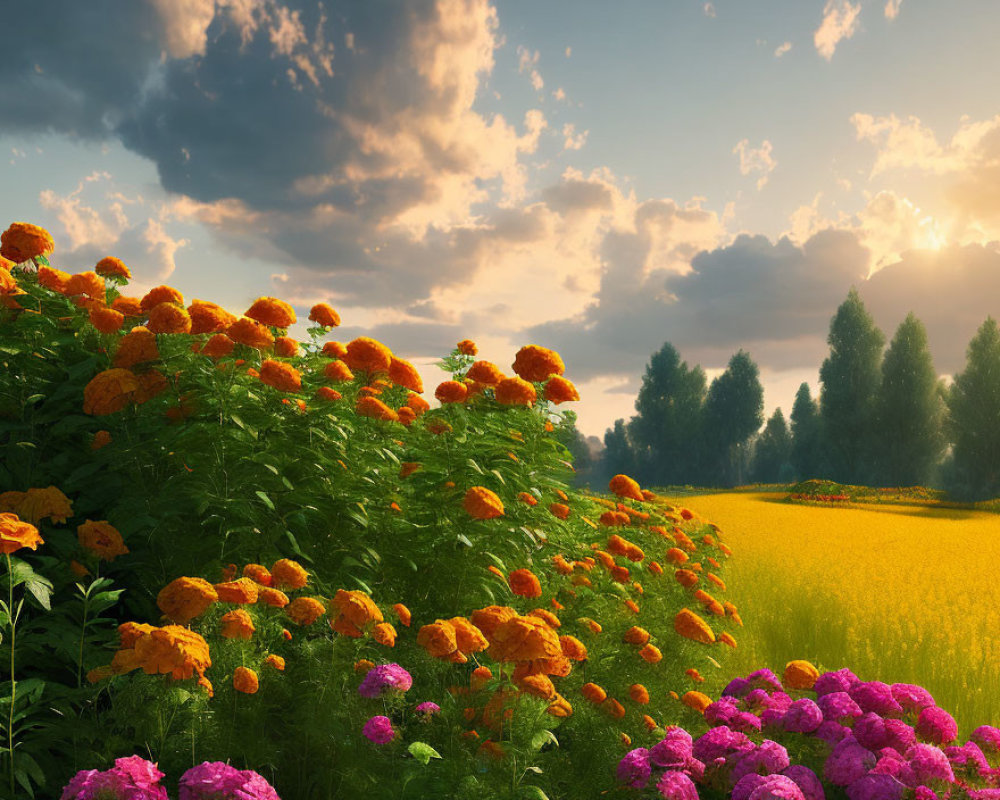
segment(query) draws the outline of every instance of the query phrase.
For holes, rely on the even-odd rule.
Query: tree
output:
[[[823,362],[820,371],[821,390],[820,409],[826,450],[831,463],[831,478],[844,483],[862,483],[870,477],[876,400],[881,380],[880,365],[885,338],[865,308],[856,289],[852,288],[832,319],[828,342],[831,348],[830,356]]]
[[[686,362],[682,362],[678,352],[668,341],[650,359],[635,404],[637,414],[628,423],[628,435],[636,454],[636,476],[644,485],[659,486],[691,482],[697,460],[696,448],[702,408],[706,392],[706,376],[699,365],[689,369]]]
[[[795,477],[799,480],[824,477],[821,473],[822,453],[821,421],[818,403],[811,396],[809,385],[803,381],[797,392],[791,415],[791,435],[792,439],[791,462]]]
[[[758,367],[744,350],[740,350],[731,358],[726,371],[712,382],[705,403],[703,418],[705,464],[711,472],[707,476],[710,483],[734,484],[743,482],[743,465],[747,443],[763,423],[763,389],[760,382]]]
[[[635,460],[633,451],[628,440],[624,419],[615,420],[613,429],[607,430],[604,436],[605,449],[603,454],[601,466],[604,474],[600,483],[604,483],[616,474],[634,475]]]
[[[911,312],[897,330],[886,353],[882,366],[882,378],[875,411],[875,436],[878,484],[894,486],[926,485],[945,445],[942,430],[944,408],[937,375],[934,369],[924,326]]]
[[[956,375],[948,396],[947,428],[953,445],[954,468],[965,492],[977,498],[989,498],[1000,495],[1000,330],[995,320],[989,316],[968,345],[965,371]]]
[[[752,470],[753,480],[762,483],[776,483],[788,480],[792,472],[791,460],[792,448],[792,438],[782,410],[778,407],[769,419],[763,432],[757,440],[755,450]]]

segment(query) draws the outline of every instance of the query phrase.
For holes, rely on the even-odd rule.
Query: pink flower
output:
[[[363,734],[371,741],[376,744],[386,744],[391,741],[395,736],[395,732],[388,717],[379,715],[371,718],[366,722],[363,728]]]
[[[647,783],[651,774],[649,751],[644,748],[637,748],[625,754],[617,766],[617,779],[632,788],[643,788]]]
[[[915,727],[916,735],[924,741],[939,745],[945,744],[954,740],[957,735],[957,725],[954,719],[944,710],[935,706],[930,706],[921,710]]]
[[[695,786],[690,777],[686,773],[675,771],[668,771],[663,773],[657,785],[657,789],[662,797],[668,800],[698,800],[699,795]]]

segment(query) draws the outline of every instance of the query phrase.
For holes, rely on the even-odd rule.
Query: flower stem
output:
[[[11,696],[8,723],[8,745],[10,760],[10,786],[11,794],[13,798],[15,791],[14,755],[13,734],[13,719],[15,711],[16,689],[15,675],[14,671],[15,665],[16,622],[13,604],[13,593],[14,581],[10,553],[5,553],[8,571],[8,611],[10,619],[10,666]]]

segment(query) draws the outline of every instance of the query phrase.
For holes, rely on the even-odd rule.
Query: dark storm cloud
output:
[[[700,253],[691,260],[692,271],[682,276],[659,270],[642,279],[640,269],[649,254],[649,243],[632,234],[610,233],[602,247],[606,265],[598,301],[579,318],[537,325],[526,332],[530,337],[556,349],[575,364],[574,373],[580,380],[600,375],[641,372],[652,353],[668,341],[676,346],[687,361],[709,368],[723,367],[738,348],[747,348],[758,362],[776,370],[815,365],[821,358],[830,318],[852,284],[860,283],[869,257],[851,232],[825,231],[815,234],[801,248],[785,238],[773,244],[766,237],[741,235],[726,247]]]

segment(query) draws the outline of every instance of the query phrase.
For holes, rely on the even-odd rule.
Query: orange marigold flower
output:
[[[528,612],[528,615],[535,616],[546,622],[550,627],[555,628],[561,627],[561,623],[556,615],[544,608],[537,608]]]
[[[639,614],[639,609],[638,605],[634,601],[630,599],[625,599],[625,606],[634,614]]]
[[[124,296],[123,295],[115,298],[110,307],[128,317],[141,317],[144,313],[141,307],[141,301],[139,298]]]
[[[55,486],[51,485],[46,488],[30,488],[25,492],[11,491],[0,494],[0,511],[13,512],[26,522],[36,525],[46,517],[56,524],[63,524],[73,513],[72,504],[68,497]]]
[[[571,581],[572,585],[577,586],[582,586],[591,587],[592,583],[590,579],[585,575],[574,575]]]
[[[288,596],[282,591],[266,586],[260,586],[258,589],[258,595],[257,602],[276,608],[285,608],[290,602]]]
[[[501,500],[495,493],[485,487],[476,486],[469,489],[464,496],[463,505],[466,512],[475,519],[486,520],[496,518],[504,515],[504,508]]]
[[[618,474],[613,477],[609,483],[610,490],[619,497],[627,498],[642,501],[643,498],[640,487],[636,481],[624,474]]]
[[[398,421],[408,428],[416,418],[415,412],[411,408],[404,406],[396,410]]]
[[[663,568],[657,561],[652,561],[648,564],[648,568],[651,573],[658,576],[663,574]]]
[[[418,632],[417,644],[425,648],[431,657],[440,658],[448,658],[458,650],[457,635],[455,627],[448,621],[439,619],[433,623],[422,626]]]
[[[372,622],[378,623],[384,621],[382,613],[369,596],[361,590],[347,590],[339,589],[333,599],[332,605],[337,608],[339,616],[358,629],[363,629]]]
[[[558,518],[563,520],[567,519],[570,514],[570,510],[567,505],[560,503],[551,503],[548,511]]]
[[[607,697],[606,691],[598,685],[589,681],[581,687],[581,692],[587,700],[596,705],[602,703]]]
[[[718,640],[721,643],[725,644],[731,648],[736,649],[737,645],[736,641],[732,635],[727,632],[724,632],[719,635]]]
[[[292,307],[287,303],[279,299],[271,297],[262,297],[257,299],[245,313],[244,316],[268,326],[284,329],[289,327],[297,321],[296,315]]]
[[[600,634],[603,629],[601,625],[593,619],[586,617],[582,617],[577,620],[584,625],[594,634]]]
[[[140,304],[142,312],[148,313],[157,305],[164,302],[168,302],[183,306],[183,296],[180,292],[173,288],[165,285],[161,285],[151,290],[141,299]]]
[[[552,558],[553,564],[557,572],[562,575],[570,575],[574,570],[574,566],[565,559],[561,554],[557,554]]]
[[[233,563],[230,563],[222,570],[220,582],[229,582],[235,579],[237,574],[237,565]]]
[[[115,309],[100,306],[90,309],[89,314],[89,321],[100,333],[109,334],[119,331],[124,322],[124,315]]]
[[[403,603],[395,603],[392,609],[395,614],[402,625],[409,627],[411,623],[412,616],[410,611]]]
[[[620,702],[613,698],[609,697],[602,705],[605,711],[614,719],[620,719],[624,717],[626,712]],[[632,743],[630,739],[626,747]]]
[[[220,634],[223,638],[250,640],[253,634],[256,630],[252,619],[248,613],[242,609],[238,609],[226,613],[222,616]]]
[[[450,380],[440,383],[435,391],[435,398],[444,403],[461,403],[465,401],[468,392],[466,384]]]
[[[127,266],[119,259],[115,257],[105,257],[98,261],[95,267],[95,273],[101,276],[108,277],[117,277],[129,280],[132,276]]]
[[[376,624],[373,630],[373,638],[379,644],[388,647],[394,647],[397,634],[395,629],[391,624],[383,622]]]
[[[518,377],[505,378],[498,383],[495,390],[495,397],[498,402],[505,405],[524,405],[529,406],[533,404],[537,398],[534,387],[526,381]]]
[[[133,395],[132,400],[137,404],[142,404],[155,397],[164,391],[168,388],[168,382],[165,376],[160,372],[156,370],[150,370],[137,376],[139,387]]]
[[[303,626],[309,626],[316,622],[327,610],[319,599],[311,597],[299,597],[294,600],[285,607],[285,612],[288,616],[296,625]]]
[[[394,384],[408,389],[413,392],[423,392],[423,385],[421,377],[414,366],[407,361],[392,356],[388,372],[389,378]]]
[[[254,670],[241,666],[236,668],[233,679],[233,685],[234,689],[242,693],[253,694],[257,692],[259,687],[259,683],[257,674]]]
[[[429,403],[417,394],[411,393],[407,399],[406,406],[412,409],[418,417],[430,409]]]
[[[648,631],[638,626],[633,626],[625,633],[623,639],[626,643],[636,645],[644,645],[650,640],[650,635]]]
[[[293,560],[289,559],[280,559],[273,564],[270,571],[272,585],[277,588],[301,589],[308,583],[308,574],[302,566]]]
[[[292,338],[285,336],[279,336],[275,341],[275,352],[277,356],[290,358],[299,354],[299,344]]]
[[[541,596],[542,592],[540,581],[531,570],[524,568],[513,571],[510,575],[508,581],[511,590],[515,595],[532,598]]]
[[[257,602],[259,587],[252,579],[246,577],[231,581],[219,583],[214,586],[220,602],[239,604],[251,604]]]
[[[516,610],[509,607],[493,605],[473,611],[469,619],[489,640],[493,640],[496,629],[518,615]]]
[[[671,548],[666,552],[667,560],[678,565],[686,563],[689,559],[688,555],[683,551],[678,548]]]
[[[563,656],[574,661],[582,661],[588,658],[586,646],[577,638],[569,635],[563,635],[559,637],[560,646]]]
[[[722,553],[728,557],[732,555],[732,551],[724,544],[720,542],[719,547]]]
[[[800,690],[812,689],[819,676],[818,670],[811,662],[804,660],[795,660],[787,662],[782,679],[782,683],[786,688]]]
[[[630,578],[630,572],[628,568],[620,565],[615,565],[610,568],[610,574],[613,581],[624,584],[629,582]]]
[[[707,644],[715,642],[715,635],[706,621],[689,609],[684,608],[674,617],[674,629],[678,634],[694,641]]]
[[[223,333],[217,333],[210,338],[202,348],[200,352],[204,355],[214,359],[218,359],[230,355],[235,347],[235,342]]]
[[[576,388],[572,382],[560,376],[552,376],[546,383],[544,393],[544,399],[557,405],[564,402],[575,401],[579,401],[580,397]]]
[[[644,726],[648,732],[651,732],[657,728],[658,726],[655,720],[651,716],[647,715],[643,715],[642,720]]]
[[[420,462],[402,462],[399,474],[399,479],[404,479],[421,468]]]
[[[131,401],[140,387],[139,379],[129,370],[115,368],[98,373],[84,388],[84,397],[83,412],[89,415],[106,415],[122,410]]]
[[[157,606],[168,618],[181,625],[187,624],[190,620],[202,614],[219,598],[214,587],[204,579],[196,577],[181,577],[174,580],[161,589],[157,596]]]
[[[24,547],[36,550],[38,545],[44,543],[37,528],[30,523],[22,520],[15,513],[0,513],[0,553],[10,554]]]
[[[552,700],[556,695],[555,687],[551,680],[547,675],[541,674],[529,674],[521,677],[517,682],[518,687],[525,693],[543,700]]]
[[[489,644],[483,632],[468,619],[461,617],[455,617],[446,621],[454,628],[456,635],[457,649],[467,654],[481,651],[487,648]]]
[[[46,229],[29,223],[19,222],[13,222],[0,236],[0,255],[18,264],[41,255],[46,255],[54,250],[54,243],[52,237]]]
[[[120,340],[118,347],[113,360],[113,365],[118,368],[130,368],[136,364],[155,360],[160,357],[155,336],[148,328],[140,326],[134,328]]]
[[[375,666],[374,662],[367,659],[360,659],[354,663],[354,671],[358,674],[366,674]]]
[[[641,705],[645,705],[649,703],[650,699],[648,691],[642,684],[632,684],[629,689],[629,695],[631,700],[636,703]]]
[[[71,275],[66,283],[63,291],[67,296],[84,295],[96,300],[104,300],[105,294],[105,284],[103,279],[95,272],[90,271]]]
[[[398,415],[394,410],[378,399],[373,397],[361,397],[357,400],[356,411],[359,415],[386,421],[398,421]]]
[[[495,386],[503,380],[504,376],[500,369],[494,363],[487,361],[475,361],[466,373],[465,377],[477,383],[491,386]]]
[[[70,277],[68,273],[58,269],[49,267],[43,265],[38,268],[38,276],[39,284],[53,291],[64,293]]]
[[[308,319],[315,322],[322,327],[336,327],[340,325],[341,319],[337,311],[332,308],[328,303],[318,303],[311,308]]]
[[[321,353],[325,356],[329,358],[343,359],[347,355],[347,350],[345,345],[339,342],[326,342],[323,347]]]
[[[196,299],[192,301],[187,311],[191,319],[190,334],[218,333],[226,330],[237,321],[237,317],[216,304]]]
[[[260,370],[260,381],[283,392],[297,392],[301,390],[301,378],[299,372],[288,363],[267,359],[262,364]]]
[[[700,713],[703,713],[708,706],[712,701],[708,696],[700,692],[694,691],[689,691],[680,697],[682,703]]]
[[[700,683],[705,681],[704,677],[700,674],[698,670],[694,668],[688,668],[685,672],[686,675],[692,679],[695,683]]]
[[[191,318],[184,308],[169,301],[155,305],[149,312],[149,319],[146,326],[152,333],[165,334],[189,333],[192,326]]]
[[[497,627],[493,633],[489,654],[497,661],[526,661],[540,659],[561,659],[562,655],[557,633],[541,620],[530,616],[515,616]]]
[[[685,569],[677,569],[674,574],[677,581],[686,588],[691,588],[697,585],[699,581],[697,574],[691,570]]]
[[[516,355],[512,368],[515,373],[526,381],[535,382],[543,382],[552,375],[562,376],[565,368],[561,358],[556,352],[536,345],[528,345],[520,349]]]
[[[342,399],[342,395],[335,390],[324,386],[317,389],[316,395],[321,399],[327,401],[334,401]]]
[[[125,546],[119,531],[105,520],[99,521],[88,520],[78,527],[78,539],[81,546],[91,551],[101,559],[109,562],[119,555],[127,554],[130,550]]]
[[[557,718],[563,718],[571,716],[573,712],[571,704],[561,695],[557,693],[554,699],[546,709],[546,713]]]
[[[615,511],[604,511],[599,518],[599,523],[609,527],[622,526],[628,524],[628,520],[627,515],[623,515]]]
[[[645,661],[651,664],[659,663],[662,659],[662,653],[655,645],[647,644],[638,652],[640,656]]]
[[[231,324],[225,332],[235,342],[260,350],[270,349],[274,343],[274,338],[267,326],[244,316]]]
[[[484,666],[480,666],[473,670],[470,677],[470,688],[474,691],[479,691],[492,679],[493,675],[490,669]]]
[[[292,635],[290,631],[286,629],[282,629],[282,636],[285,641],[289,641],[292,639]]]
[[[275,654],[269,654],[265,659],[265,664],[279,671],[284,671],[286,663],[284,658]]]
[[[723,580],[716,575],[712,573],[708,573],[706,577],[711,582],[719,588],[724,591],[726,590],[726,585]]]
[[[250,563],[244,566],[242,573],[243,577],[248,578],[260,586],[269,587],[272,585],[272,578],[269,570],[263,565]]]
[[[531,506],[537,505],[538,501],[535,497],[527,492],[521,492],[517,495],[517,499]]]
[[[474,341],[465,338],[457,343],[456,348],[461,355],[475,356],[478,351]]]
[[[646,490],[641,490],[642,495],[644,501],[651,501],[655,499],[656,495],[652,491]]]
[[[348,343],[344,360],[352,370],[363,371],[371,373],[380,372],[387,373],[391,364],[392,354],[387,346],[369,337],[359,337]]]

